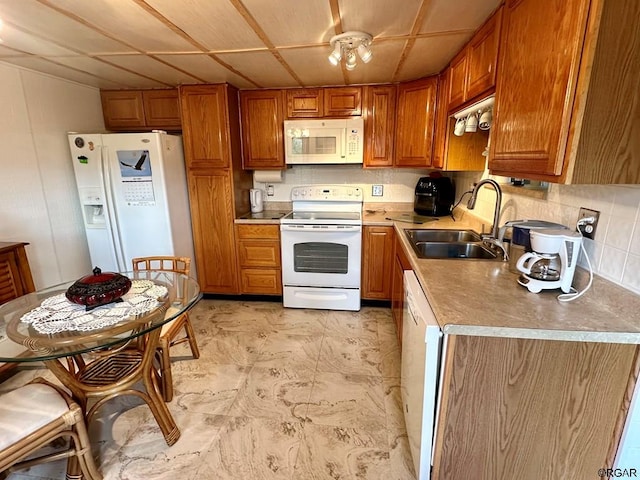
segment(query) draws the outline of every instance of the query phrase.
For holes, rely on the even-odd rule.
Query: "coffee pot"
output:
[[[264,208],[264,192],[259,189],[250,189],[250,197],[251,213],[257,213],[262,212]]]
[[[555,289],[560,288],[565,294],[570,292],[579,254],[582,239],[582,235],[578,232],[559,229],[557,230],[531,230],[530,235],[530,242],[532,251],[526,253],[519,258],[516,264],[516,268],[521,274],[517,282],[526,287],[530,292],[537,293],[544,289]]]

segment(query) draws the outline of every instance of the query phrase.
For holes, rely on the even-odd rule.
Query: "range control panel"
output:
[[[363,192],[360,187],[343,185],[313,185],[309,186],[301,186],[292,188],[291,193],[291,201],[337,201],[362,202],[363,196]]]

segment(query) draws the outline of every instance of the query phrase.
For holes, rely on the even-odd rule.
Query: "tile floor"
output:
[[[191,359],[186,344],[173,349],[175,396],[169,407],[181,431],[181,437],[174,446],[168,447],[147,407],[135,397],[119,398],[105,405],[89,426],[94,453],[105,480],[207,479],[376,480],[415,480],[402,413],[400,395],[400,360],[395,329],[389,309],[365,307],[359,312],[283,309],[279,303],[218,300],[203,300],[190,312],[201,351],[200,360]],[[64,479],[64,462],[55,462],[10,475],[9,480]],[[46,370],[32,367],[23,369],[0,386],[0,391],[26,383],[35,376],[53,377]]]

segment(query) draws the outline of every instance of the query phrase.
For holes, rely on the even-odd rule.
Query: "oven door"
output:
[[[281,225],[282,278],[284,286],[293,286],[345,288],[359,288],[361,273],[361,226],[355,225]]]

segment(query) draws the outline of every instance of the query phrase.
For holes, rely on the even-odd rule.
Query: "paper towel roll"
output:
[[[282,170],[254,170],[254,181],[264,183],[282,183],[283,179]]]

